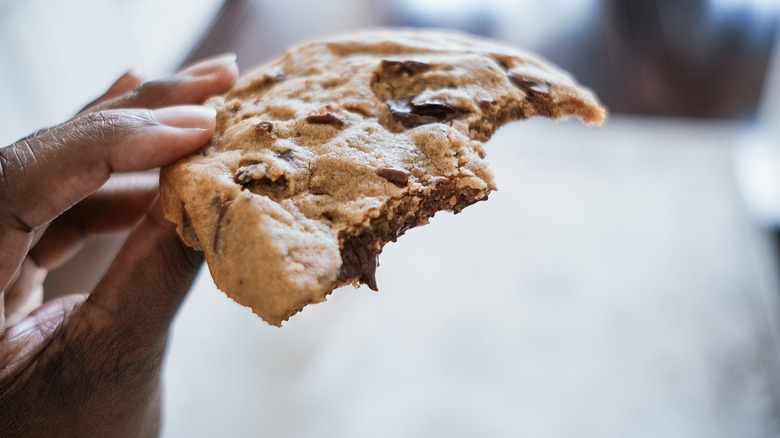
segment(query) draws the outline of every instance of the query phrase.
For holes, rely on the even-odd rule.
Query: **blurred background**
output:
[[[780,335],[777,231],[780,220],[780,2],[769,0],[347,0],[318,1],[224,0],[0,0],[0,144],[7,144],[39,128],[68,118],[131,66],[154,79],[202,57],[234,50],[244,71],[304,39],[373,26],[443,27],[460,29],[537,50],[595,90],[612,113],[603,128],[534,118],[502,128],[486,147],[500,190],[456,217],[444,213],[385,248],[377,277],[381,292],[347,288],[335,292],[327,303],[309,307],[280,329],[269,326],[218,292],[205,268],[175,322],[166,369],[164,436],[389,437],[516,437],[780,437]],[[48,286],[68,291],[87,289],[106,264],[100,247],[116,248],[117,235],[96,239],[73,264],[51,275]]]

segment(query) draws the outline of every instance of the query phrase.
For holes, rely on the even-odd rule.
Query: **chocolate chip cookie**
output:
[[[407,30],[377,30],[303,44],[243,76],[231,91],[206,103],[218,109],[217,129],[213,140],[202,149],[162,169],[161,188],[165,216],[176,224],[185,244],[203,250],[215,284],[237,302],[247,306],[271,325],[279,325],[307,304],[320,302],[339,285],[363,283],[376,291],[375,269],[381,248],[441,210],[456,212],[487,197],[495,187],[482,145],[498,127],[509,121],[540,115],[556,119],[575,115],[587,123],[602,123],[606,114],[593,93],[577,84],[569,75],[531,54],[487,40],[450,32]]]

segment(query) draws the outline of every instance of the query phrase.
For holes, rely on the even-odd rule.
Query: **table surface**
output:
[[[257,436],[406,437],[452,436],[757,437],[777,434],[778,328],[775,273],[769,240],[746,216],[734,180],[731,156],[741,137],[741,126],[722,122],[614,117],[602,128],[587,128],[574,121],[561,122],[533,119],[502,128],[486,148],[500,190],[458,215],[439,213],[429,225],[415,229],[384,249],[377,274],[380,292],[348,287],[336,291],[326,303],[309,306],[280,329],[269,326],[217,290],[204,270],[175,323],[166,370],[165,437]]]

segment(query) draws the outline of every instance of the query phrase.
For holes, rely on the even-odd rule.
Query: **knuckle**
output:
[[[89,113],[80,116],[75,119],[73,125],[73,129],[78,131],[79,135],[87,137],[88,140],[100,144],[111,144],[121,141],[130,135],[139,128],[155,124],[154,120],[148,110],[132,109],[134,110],[106,110]]]

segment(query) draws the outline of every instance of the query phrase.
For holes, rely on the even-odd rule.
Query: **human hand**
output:
[[[157,436],[160,428],[160,375],[169,326],[202,262],[201,256],[181,243],[172,224],[163,219],[155,184],[104,184],[112,174],[146,170],[165,165],[207,143],[215,128],[215,111],[198,105],[211,95],[228,90],[235,82],[238,72],[234,56],[223,56],[198,63],[170,77],[142,84],[137,74],[126,73],[101,97],[68,122],[38,132],[0,150],[0,396],[0,436],[48,437],[85,436]],[[104,277],[90,294],[61,297],[43,304],[43,281],[48,270],[68,260],[89,235],[133,228]]]

